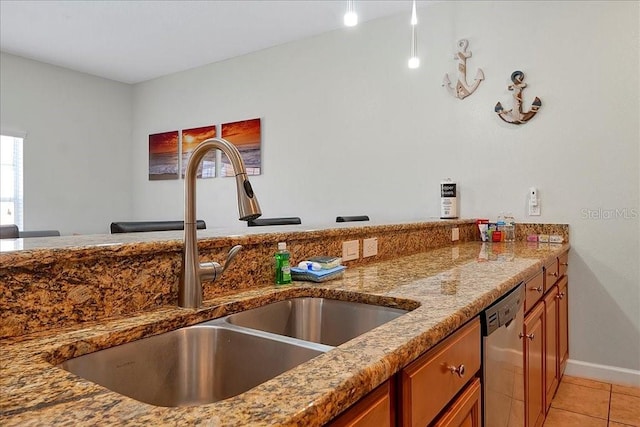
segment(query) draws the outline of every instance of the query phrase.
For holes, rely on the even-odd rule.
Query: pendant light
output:
[[[411,41],[411,46],[410,57],[408,61],[408,68],[413,69],[418,68],[420,64],[420,60],[417,54],[417,28],[416,30],[417,23],[416,0],[413,0],[411,19],[412,36]]]
[[[344,25],[348,27],[352,27],[357,25],[358,23],[358,17],[356,11],[355,12],[354,0],[348,0],[347,3],[347,10],[344,16]]]

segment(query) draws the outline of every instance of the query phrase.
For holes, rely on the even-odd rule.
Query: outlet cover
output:
[[[378,251],[378,242],[377,238],[370,238],[368,239],[364,239],[363,242],[363,258],[369,257],[377,255]]]
[[[538,202],[539,203],[535,206],[529,204],[529,213],[528,211],[529,216],[540,216],[541,214],[540,203]]]
[[[451,229],[451,238],[452,242],[458,241],[459,239],[459,228],[456,227]]]
[[[342,260],[345,261],[355,260],[359,258],[359,240],[355,240],[351,241],[347,241],[343,242]]]

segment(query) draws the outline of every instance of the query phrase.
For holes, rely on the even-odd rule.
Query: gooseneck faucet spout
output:
[[[223,267],[215,262],[200,263],[197,244],[196,215],[196,179],[198,167],[204,157],[209,151],[218,149],[225,153],[231,162],[235,173],[239,214],[239,219],[246,221],[258,218],[262,214],[259,205],[247,176],[245,166],[240,153],[234,145],[222,138],[211,138],[200,143],[193,151],[188,162],[185,174],[185,204],[184,243],[182,267],[179,285],[178,303],[180,307],[189,308],[198,308],[202,306],[203,295],[202,280],[209,280],[213,281],[223,273],[240,248],[240,245],[232,248]]]

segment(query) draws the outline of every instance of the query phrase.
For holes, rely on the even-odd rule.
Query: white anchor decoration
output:
[[[514,71],[511,75],[511,79],[513,84],[508,86],[508,90],[513,91],[514,103],[514,108],[510,110],[505,111],[500,102],[497,103],[495,107],[495,111],[504,122],[517,125],[525,123],[535,116],[542,104],[540,99],[536,96],[532,104],[531,110],[527,112],[523,112],[522,107],[522,90],[528,85],[523,82],[524,78],[524,73],[521,71]]]
[[[458,46],[461,50],[453,58],[459,60],[458,66],[459,76],[455,88],[451,86],[451,82],[447,73],[445,76],[442,85],[446,87],[453,96],[461,100],[472,94],[477,89],[481,82],[485,78],[482,69],[478,68],[474,84],[469,86],[466,80],[466,60],[472,56],[472,51],[467,52],[467,50],[469,43],[465,38],[458,41]]]

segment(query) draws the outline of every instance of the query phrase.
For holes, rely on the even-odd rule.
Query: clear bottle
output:
[[[504,225],[505,241],[508,242],[515,242],[515,220],[512,214],[512,213],[509,212],[505,217],[505,227]]]
[[[275,255],[275,283],[279,285],[291,283],[292,279],[291,277],[290,262],[290,253],[286,247],[286,242],[278,242],[278,250]]]
[[[497,218],[496,225],[496,230],[501,232],[500,233],[500,237],[501,235],[500,241],[505,241],[505,224],[504,213],[502,212],[501,211]]]

